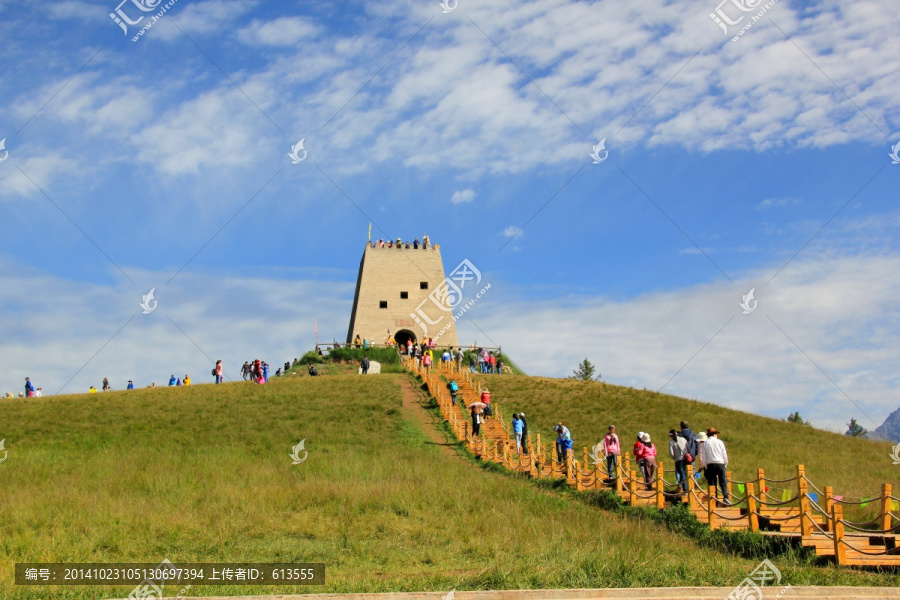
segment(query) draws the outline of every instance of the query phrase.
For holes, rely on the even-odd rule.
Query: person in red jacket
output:
[[[642,439],[645,434],[644,432],[639,432],[635,443],[633,447],[633,453],[636,463],[640,470],[642,477],[646,480],[645,462],[643,456],[645,448]]]
[[[486,406],[484,409],[484,414],[485,418],[493,416],[493,413],[490,399],[491,395],[490,391],[486,388],[483,388],[480,399]]]

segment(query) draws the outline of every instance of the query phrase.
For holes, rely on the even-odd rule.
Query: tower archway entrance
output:
[[[414,333],[407,329],[401,329],[394,334],[394,338],[397,343],[399,347],[405,348],[411,339],[415,346],[417,338]]]

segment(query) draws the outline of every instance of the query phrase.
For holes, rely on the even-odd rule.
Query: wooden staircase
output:
[[[687,492],[682,491],[671,481],[667,481],[664,463],[659,461],[654,479],[646,482],[633,470],[629,453],[625,452],[617,466],[615,479],[609,479],[605,464],[589,461],[587,449],[583,448],[582,461],[576,460],[572,451],[560,459],[553,443],[548,449],[539,434],[524,441],[528,452],[519,454],[497,401],[491,403],[494,415],[484,420],[479,437],[473,435],[470,415],[466,407],[480,398],[482,386],[470,373],[454,364],[436,365],[430,370],[422,369],[413,358],[403,357],[403,365],[423,379],[457,437],[480,459],[497,463],[512,471],[525,473],[536,479],[563,479],[577,491],[612,489],[631,506],[651,506],[661,509],[685,503],[697,519],[712,529],[747,530],[764,534],[799,538],[802,545],[845,566],[863,566],[900,569],[900,499],[893,496],[890,483],[882,485],[879,514],[874,521],[854,522],[844,519],[843,508],[861,504],[834,497],[831,486],[820,491],[807,479],[803,465],[798,465],[796,476],[781,480],[767,480],[764,469],[758,469],[755,481],[737,482],[727,473],[727,504],[717,499],[715,488],[701,489],[691,467],[687,466]],[[455,379],[459,387],[456,406],[451,403],[448,382]],[[783,497],[778,499],[769,494],[769,484],[782,486]],[[817,501],[824,495],[824,507]],[[739,494],[734,493],[733,486],[738,486]],[[810,486],[819,493],[810,492]]]

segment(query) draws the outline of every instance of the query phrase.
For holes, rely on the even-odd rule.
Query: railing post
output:
[[[881,529],[886,531],[892,529],[892,518],[890,513],[891,507],[892,484],[882,484],[882,496],[881,519]]]
[[[577,491],[582,491],[585,489],[582,482],[580,475],[580,465],[578,461],[574,461],[575,477],[575,486]]]
[[[571,448],[566,451],[565,461],[564,463],[565,469],[565,473],[566,479],[568,484],[574,484],[574,481],[577,477],[577,473],[575,470],[574,452]]]
[[[714,486],[708,486],[707,495],[707,507],[708,523],[711,531],[716,529],[715,515],[714,512],[716,505],[716,490]]]
[[[621,495],[621,493],[623,490],[624,471],[623,466],[617,462],[617,470],[615,474],[615,489],[617,493]]]
[[[797,465],[798,481],[798,490],[800,518],[801,534],[803,538],[808,538],[812,533],[812,522],[809,514],[810,508],[807,483],[805,477],[805,470],[803,465]]]
[[[749,481],[746,485],[749,528],[751,532],[759,532],[759,527],[757,509],[757,503],[754,496],[755,494],[754,484]]]
[[[631,462],[630,458],[631,458],[629,451],[625,451],[623,455],[623,459],[624,471],[626,472],[630,472],[631,470]]]
[[[664,508],[665,503],[664,488],[664,466],[662,462],[657,463],[656,482],[656,507],[660,510]]]
[[[696,481],[694,477],[693,465],[687,465],[686,468],[687,478],[686,485],[688,492],[688,503],[691,510],[697,509],[698,507],[694,492],[696,484]]]
[[[587,465],[588,463],[588,454],[587,447],[583,447],[583,451],[582,464]]]
[[[629,483],[628,487],[629,497],[629,503],[631,506],[635,506],[635,473],[632,469],[629,473]]]
[[[727,496],[725,499],[726,502],[730,503],[732,498],[732,474],[730,471],[726,471],[726,482]]]
[[[832,507],[834,506],[833,489],[831,486],[827,486],[824,488],[825,498],[825,508],[826,514],[830,516],[832,512]],[[824,529],[827,531],[830,531],[830,520],[826,518],[824,525]]]
[[[838,565],[842,565],[846,564],[846,550],[843,543],[844,531],[844,526],[842,522],[842,508],[839,504],[835,504],[832,508],[832,524],[834,548],[835,558]]]
[[[759,495],[761,499],[765,500],[766,486],[765,471],[762,467],[757,470],[757,487]]]

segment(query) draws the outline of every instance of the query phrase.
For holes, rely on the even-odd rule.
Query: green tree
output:
[[[601,374],[595,370],[597,369],[586,357],[579,365],[577,369],[573,371],[572,379],[587,381],[596,379],[597,380],[601,379]]]
[[[787,418],[787,422],[799,424],[804,425],[811,425],[811,423],[803,419],[798,411],[790,414]]]
[[[867,437],[868,431],[864,428],[858,424],[855,418],[851,418],[851,420],[848,426],[848,430],[844,435],[855,437],[860,437],[864,438]]]

